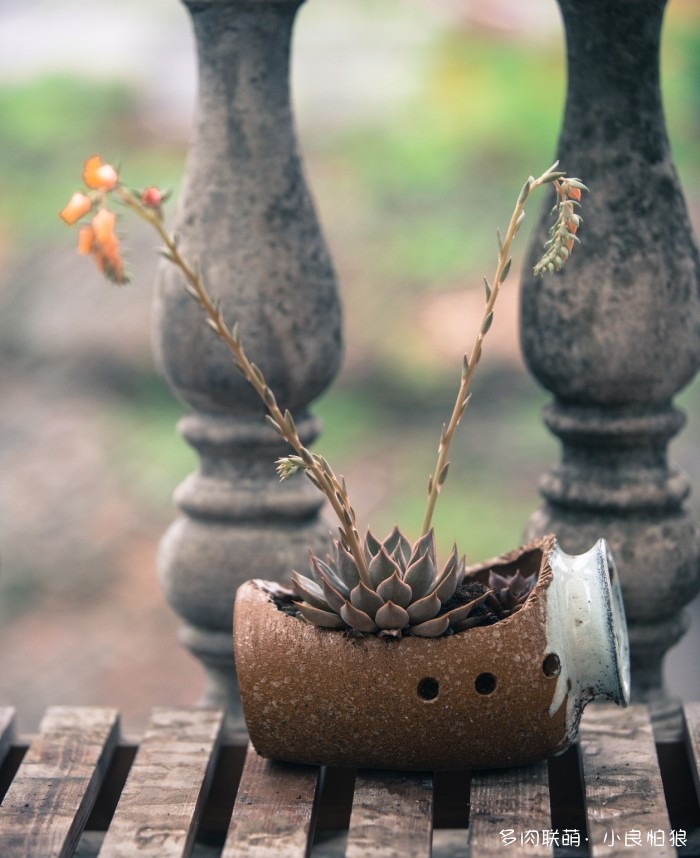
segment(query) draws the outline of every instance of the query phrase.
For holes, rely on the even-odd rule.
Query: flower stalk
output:
[[[557,193],[557,220],[550,233],[552,237],[546,245],[547,251],[533,270],[536,275],[560,270],[572,250],[581,218],[574,213],[574,205],[586,188],[578,179],[565,179],[565,173],[557,171],[558,161],[537,178],[530,177],[523,186],[517,199],[504,239],[498,231],[498,255],[495,273],[491,282],[484,278],[486,301],[474,343],[469,354],[464,355],[459,386],[454,405],[448,422],[443,425],[439,443],[436,465],[428,480],[428,497],[420,534],[427,534],[432,526],[432,521],[438,497],[446,479],[449,467],[448,455],[451,443],[469,402],[470,397],[469,388],[482,352],[482,343],[492,324],[495,305],[502,285],[510,271],[512,261],[510,251],[512,243],[525,218],[525,205],[534,190],[543,185],[552,183]]]
[[[114,189],[118,199],[154,228],[165,245],[160,253],[180,270],[186,280],[185,289],[204,311],[209,325],[230,351],[235,364],[258,395],[267,410],[268,420],[281,437],[292,447],[296,455],[279,459],[277,469],[281,479],[286,479],[302,469],[314,485],[326,495],[340,524],[341,540],[353,557],[363,580],[367,579],[367,565],[356,523],[355,512],[349,501],[344,480],[336,475],[326,460],[306,448],[300,438],[291,412],[280,408],[274,393],[268,385],[260,368],[249,359],[242,342],[238,322],[229,329],[218,303],[208,293],[198,267],[189,263],[180,253],[175,237],[171,236],[163,223],[160,207],[151,207],[147,205],[129,189],[120,184]]]

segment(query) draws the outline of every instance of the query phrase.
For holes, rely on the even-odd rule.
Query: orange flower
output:
[[[95,236],[93,227],[89,225],[85,225],[80,228],[78,238],[78,252],[82,255],[88,255],[92,253]]]
[[[66,224],[71,225],[75,224],[79,219],[89,212],[92,207],[93,203],[92,199],[83,193],[75,192],[65,207],[59,214]]]
[[[91,225],[82,227],[79,232],[78,243],[78,252],[84,255],[92,255],[99,269],[110,279],[119,284],[126,283],[128,279],[124,271],[124,265],[120,250],[119,240],[115,230],[116,222],[116,214],[102,207],[93,218]]]
[[[114,189],[118,182],[118,173],[112,165],[103,163],[99,155],[93,155],[84,162],[82,177],[85,183],[89,188],[109,191]]]
[[[572,199],[579,201],[581,200],[581,189],[576,187],[568,186],[567,189],[568,196]]]

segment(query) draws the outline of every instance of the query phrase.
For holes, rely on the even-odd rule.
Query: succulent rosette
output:
[[[388,637],[398,637],[405,633],[423,637],[436,637],[452,632],[459,632],[484,620],[472,612],[490,593],[486,588],[477,596],[447,610],[445,606],[455,595],[465,579],[465,558],[459,558],[455,546],[443,569],[437,568],[434,535],[432,529],[413,544],[395,527],[385,540],[379,541],[368,531],[364,544],[366,570],[359,569],[352,555],[338,539],[333,541],[334,553],[324,561],[312,555],[310,559],[311,576],[292,573],[293,586],[299,600],[296,604],[299,613],[312,624],[325,628],[342,629]]]

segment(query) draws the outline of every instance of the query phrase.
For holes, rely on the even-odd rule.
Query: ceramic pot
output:
[[[561,752],[575,739],[582,710],[593,698],[606,698],[626,706],[629,696],[629,656],[623,605],[616,569],[604,539],[582,556],[570,556],[561,551],[551,535],[467,571],[486,584],[490,569],[509,576],[519,569],[525,577],[537,571],[537,582],[521,610],[494,624],[435,639],[407,636],[395,641],[369,636],[351,637],[342,632],[317,628],[279,609],[263,581],[249,581],[238,590],[234,612],[234,649],[244,714],[253,745],[263,757],[299,763],[418,770],[501,767],[529,763]]]

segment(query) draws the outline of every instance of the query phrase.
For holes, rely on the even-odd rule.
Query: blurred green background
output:
[[[0,72],[0,370],[5,394],[0,425],[0,465],[4,470],[0,612],[6,642],[15,639],[31,663],[52,646],[58,658],[70,658],[70,640],[40,638],[36,650],[26,643],[28,623],[42,611],[66,624],[76,611],[105,623],[104,600],[120,603],[163,636],[158,644],[145,637],[142,644],[167,654],[175,626],[153,584],[157,538],[174,514],[171,491],[195,466],[195,457],[173,429],[182,411],[155,372],[149,348],[149,292],[156,265],[151,238],[132,222],[124,226],[133,282],[122,291],[104,284],[88,262],[73,255],[74,236],[55,216],[78,185],[82,160],[93,151],[122,166],[129,184],[177,188],[183,170],[194,87],[194,63],[186,13],[173,1],[151,5],[97,3],[104,19],[71,3],[37,4],[22,13],[0,3],[0,32],[6,16],[5,45],[33,13],[45,41],[56,20],[84,51],[84,68],[75,59],[27,67],[6,58]],[[483,300],[481,281],[495,268],[495,227],[505,225],[521,182],[553,161],[565,90],[563,43],[556,5],[553,1],[448,3],[414,0],[309,0],[298,17],[292,78],[298,130],[310,186],[336,264],[345,312],[346,355],[342,374],[314,409],[325,423],[318,447],[346,477],[361,521],[383,535],[397,520],[412,536],[418,532],[441,424],[451,409],[463,353],[472,343]],[[517,335],[517,277],[510,278],[488,339],[470,407],[452,452],[452,470],[435,518],[444,551],[455,540],[473,562],[518,545],[527,518],[538,505],[537,478],[558,460],[557,444],[543,427],[539,411],[548,398],[522,368]],[[661,78],[672,149],[694,223],[700,223],[700,8],[691,0],[677,0],[668,7]],[[700,485],[700,385],[695,383],[677,399],[692,421],[672,447],[672,458]],[[104,27],[123,13],[130,26],[116,27],[111,50],[116,62],[91,73],[90,60],[109,40]],[[98,670],[112,670],[125,653],[106,639],[96,641]],[[41,689],[28,687],[22,700],[30,721],[52,689],[44,677]],[[517,269],[529,237],[524,228],[513,260]],[[64,693],[85,697],[88,674]],[[174,679],[161,693],[176,697],[181,688]],[[8,667],[3,693],[19,678]],[[145,601],[153,612],[146,620],[138,612]],[[697,492],[690,504],[700,513]]]

